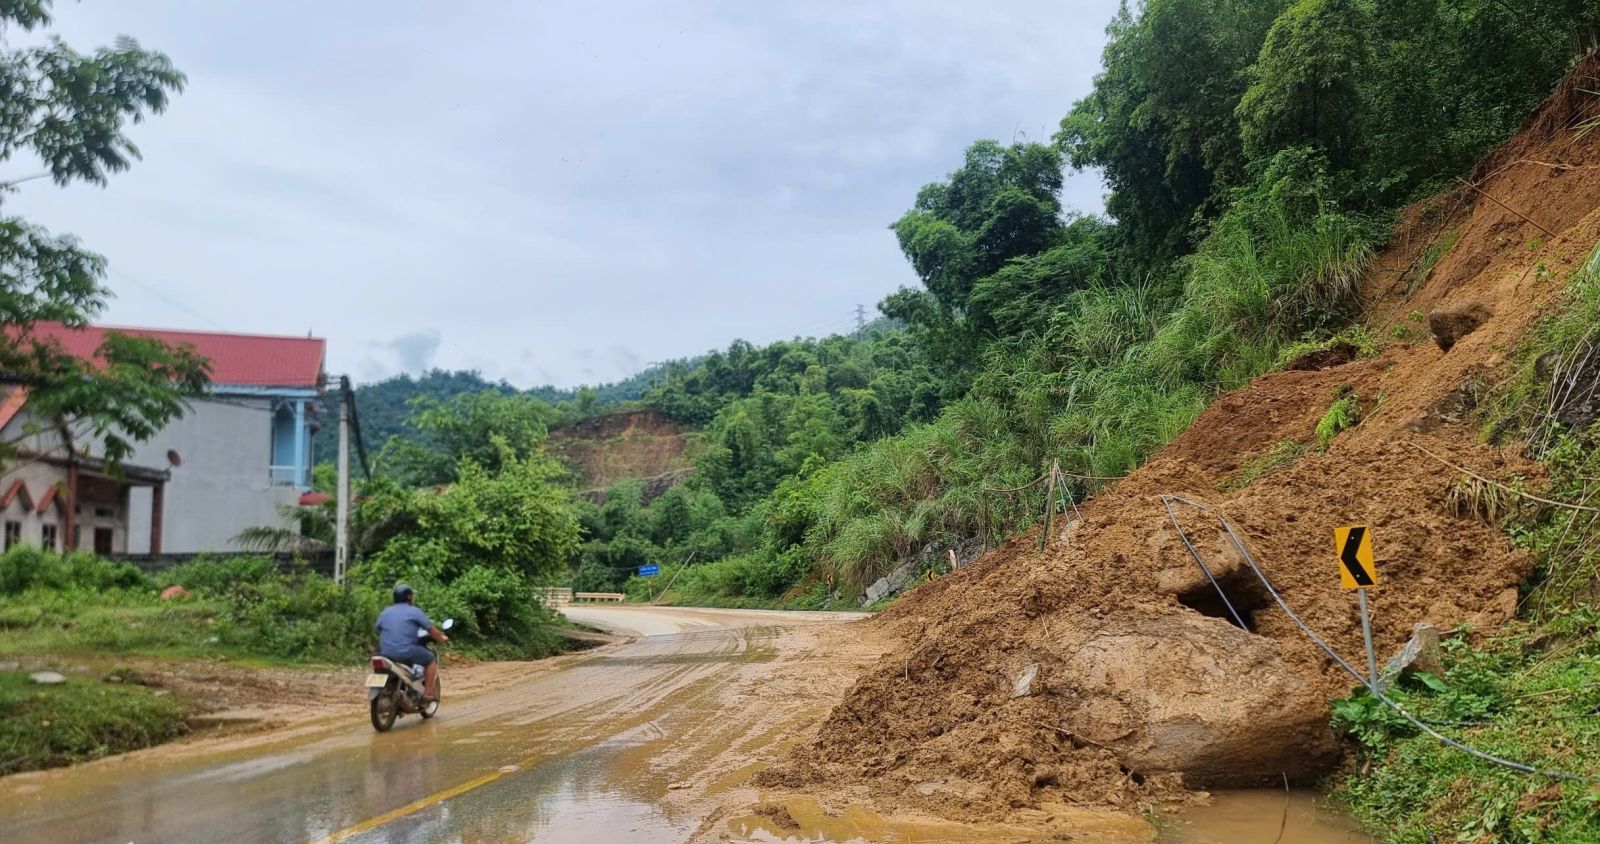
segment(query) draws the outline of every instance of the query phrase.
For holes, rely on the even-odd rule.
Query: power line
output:
[[[211,318],[155,287],[120,269],[110,268],[110,274],[127,281],[151,294],[165,302],[199,319],[214,328],[221,330],[223,326]]]

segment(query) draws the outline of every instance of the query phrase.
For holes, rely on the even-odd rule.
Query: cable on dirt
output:
[[[1600,512],[1600,507],[1596,507],[1553,500],[1517,489],[1449,461],[1414,442],[1407,440],[1405,444],[1446,466],[1488,484],[1492,485],[1512,494],[1547,505],[1570,510],[1588,512]]]
[[[1442,734],[1382,693],[1376,685],[1376,678],[1366,678],[1311,629],[1293,610],[1277,591],[1225,516],[1209,506],[1178,495],[1162,494],[1160,498],[1174,527],[1191,555],[1221,595],[1224,591],[1189,539],[1171,506],[1175,502],[1190,506],[1215,518],[1272,599],[1312,642],[1362,685],[1376,699],[1390,708],[1420,730],[1445,745],[1486,762],[1524,773],[1568,781],[1587,782],[1600,780],[1600,777],[1575,774],[1551,769],[1545,769],[1497,756]]]

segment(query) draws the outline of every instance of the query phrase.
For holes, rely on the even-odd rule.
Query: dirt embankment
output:
[[[624,479],[643,479],[647,481],[646,498],[652,498],[681,481],[690,472],[693,435],[680,429],[675,422],[652,411],[633,411],[592,417],[569,427],[551,431],[550,450],[565,461],[583,480],[586,488],[598,491]]]
[[[1289,777],[1307,783],[1336,761],[1340,747],[1328,727],[1329,699],[1346,694],[1354,684],[1272,604],[1210,518],[1180,509],[1182,523],[1246,617],[1249,631],[1234,626],[1172,527],[1158,496],[1179,493],[1225,512],[1286,601],[1340,653],[1358,664],[1362,638],[1354,601],[1338,584],[1332,529],[1347,524],[1371,525],[1382,584],[1372,607],[1378,648],[1392,654],[1417,622],[1490,628],[1515,614],[1518,587],[1533,565],[1500,531],[1450,505],[1459,474],[1437,458],[1496,477],[1537,475],[1515,452],[1482,445],[1470,414],[1544,304],[1551,301],[1600,236],[1600,135],[1573,131],[1600,111],[1595,82],[1600,63],[1590,59],[1506,144],[1486,158],[1467,187],[1411,208],[1363,283],[1368,325],[1381,338],[1403,325],[1420,340],[1390,343],[1378,358],[1270,374],[1217,399],[1194,426],[1136,473],[1093,498],[1082,515],[1037,553],[1034,536],[1019,538],[950,577],[916,590],[878,620],[900,643],[860,680],[807,744],[762,777],[771,785],[815,788],[835,783],[864,785],[884,800],[960,818],[994,818],[1061,802],[1129,807],[1182,796],[1186,787],[1249,784]],[[1354,392],[1366,414],[1321,453],[1313,431],[1338,391]],[[1470,314],[1477,327],[1444,348],[1427,337],[1425,314],[1440,310]],[[1240,471],[1255,467],[1285,440],[1301,444],[1306,452],[1245,485]]]

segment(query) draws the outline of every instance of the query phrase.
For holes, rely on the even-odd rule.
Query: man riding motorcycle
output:
[[[409,584],[399,583],[393,588],[394,603],[382,611],[377,618],[376,627],[379,637],[380,654],[395,662],[424,666],[424,702],[431,702],[438,699],[438,672],[435,652],[419,643],[419,631],[423,631],[436,643],[446,643],[450,639],[431,622],[426,614],[415,605],[416,592]]]

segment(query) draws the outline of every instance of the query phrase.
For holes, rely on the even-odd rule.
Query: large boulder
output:
[[[1337,755],[1337,746],[1328,726],[1326,701],[1281,659],[1273,640],[1249,633],[1221,620],[1188,613],[1131,621],[1107,621],[1083,640],[1067,642],[1064,684],[1076,699],[1065,717],[1067,731],[1113,750],[1127,769],[1143,775],[1178,773],[1192,786],[1258,785],[1264,772],[1283,772],[1293,779],[1308,780],[1326,771]]]

